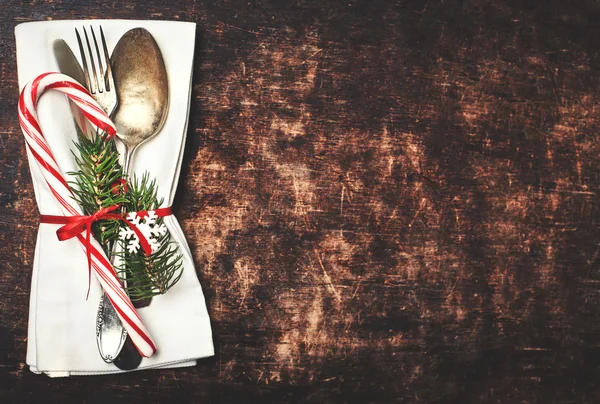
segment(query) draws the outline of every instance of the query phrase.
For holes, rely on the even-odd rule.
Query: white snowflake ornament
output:
[[[138,239],[137,236],[136,237],[134,233],[134,237],[136,238],[129,240],[129,241],[126,248],[127,248],[128,252],[134,254],[132,253],[137,253],[140,247],[140,244]]]
[[[149,243],[153,253],[157,251],[161,246],[159,241],[159,237],[167,234],[168,230],[164,224],[157,224],[158,217],[154,211],[149,211],[143,218],[139,217],[136,212],[131,212],[127,215],[126,219],[138,229],[142,233]],[[140,242],[136,233],[130,227],[124,227],[119,230],[119,239],[127,243],[127,250],[131,253],[138,253],[140,246]]]
[[[147,215],[145,218],[145,223],[149,225],[154,226],[158,217],[155,212],[156,211],[148,211]]]
[[[166,226],[167,225],[162,224],[160,225],[155,225],[151,230],[151,234],[154,236],[165,236],[168,230]]]
[[[133,236],[135,236],[135,232],[129,227],[128,226],[126,227],[121,227],[119,230],[119,238],[122,240],[126,240],[132,237]]]
[[[136,212],[130,212],[126,218],[126,219],[132,223],[137,226],[140,222],[140,218],[138,217]]]

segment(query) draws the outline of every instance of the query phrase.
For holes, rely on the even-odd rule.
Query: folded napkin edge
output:
[[[48,20],[32,21],[22,22],[16,25],[14,30],[15,36],[20,31],[27,28],[32,25],[54,25],[68,23],[93,22],[93,21],[114,22],[120,23],[125,22],[129,22],[127,23],[138,21],[145,23],[164,23],[173,24],[190,25],[197,26],[197,23],[190,21],[162,20],[148,20],[126,19],[68,19],[64,20]]]

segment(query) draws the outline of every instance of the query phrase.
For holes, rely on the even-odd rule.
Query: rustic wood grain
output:
[[[597,1],[436,0],[432,1],[165,1],[64,1],[1,2],[0,32],[0,123],[0,249],[3,265],[0,275],[0,402],[22,402],[391,403],[600,403],[599,153],[600,5]],[[143,371],[124,375],[53,380],[30,373],[25,363],[29,284],[38,219],[16,111],[17,87],[13,27],[21,21],[76,18],[168,19],[198,22],[193,97],[185,161],[175,207],[192,249],[214,327],[216,356],[186,370]]]

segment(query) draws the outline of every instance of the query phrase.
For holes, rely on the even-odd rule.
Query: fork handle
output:
[[[103,293],[97,316],[97,343],[100,354],[105,362],[112,363],[119,368],[123,370],[131,370],[138,367],[142,358],[128,336],[127,332],[121,323],[113,306]],[[124,160],[123,171],[128,174],[132,157],[136,147],[131,147],[124,143]],[[117,251],[120,243],[116,242],[108,246],[108,250],[112,252],[113,260],[113,266],[118,257]]]

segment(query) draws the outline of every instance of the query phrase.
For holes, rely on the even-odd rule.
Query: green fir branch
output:
[[[103,208],[116,205],[122,205],[128,203],[128,199],[126,193],[113,191],[113,184],[123,177],[123,172],[118,162],[119,154],[113,140],[109,140],[106,133],[99,133],[90,138],[80,137],[79,142],[75,144],[78,153],[73,152],[78,171],[67,173],[73,176],[75,180],[68,182],[74,195],[74,199],[83,210],[85,214],[90,215]],[[92,227],[92,232],[108,255],[111,245],[118,237],[121,224],[118,220],[111,219],[95,222]]]
[[[105,207],[120,205],[125,212],[135,212],[159,209],[163,201],[157,198],[158,190],[155,181],[146,173],[139,180],[135,177],[125,185],[118,182],[125,176],[119,162],[119,154],[113,139],[108,138],[107,133],[98,133],[90,138],[79,136],[79,143],[75,143],[76,151],[72,151],[79,170],[69,173],[74,179],[69,182],[75,200],[83,210],[85,214],[90,215]],[[180,279],[183,269],[183,256],[178,250],[177,244],[170,241],[169,231],[158,238],[160,248],[147,257],[141,248],[133,254],[127,251],[127,242],[119,239],[119,230],[127,225],[120,220],[111,219],[98,221],[92,225],[92,232],[107,254],[118,257],[116,267],[117,271],[124,281],[132,301],[142,300],[166,292]],[[112,252],[114,242],[119,242],[120,248]],[[157,218],[157,225],[163,224],[163,218]]]
[[[127,242],[119,240],[121,246],[120,250],[121,259],[118,268],[120,274],[127,282],[127,288],[132,300],[142,300],[159,294],[163,294],[169,289],[180,279],[183,268],[183,257],[179,252],[175,243],[170,242],[170,236],[168,232],[158,238],[160,248],[148,257],[141,249],[135,253],[127,252]],[[149,177],[146,172],[139,181],[135,176],[129,184],[128,194],[130,198],[126,205],[127,211],[132,212],[148,211],[157,209],[161,206],[163,199],[159,200],[157,196],[158,189],[154,180],[150,181]],[[156,221],[157,226],[165,223],[160,216]]]

